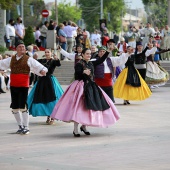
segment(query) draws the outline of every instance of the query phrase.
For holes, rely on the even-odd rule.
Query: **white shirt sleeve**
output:
[[[36,60],[30,57],[29,56],[28,63],[27,61],[29,68],[30,66],[30,71],[31,71],[38,75],[39,76],[44,76],[40,74],[40,70],[41,72],[42,70],[46,72],[47,74],[48,70],[48,69]]]
[[[72,60],[75,60],[75,54],[69,53],[66,51],[62,49],[61,49],[60,53],[66,57]]]
[[[146,58],[147,57],[152,54],[155,54],[156,50],[157,52],[157,47],[153,47],[151,50],[147,50],[145,53]]]
[[[5,70],[10,68],[11,57],[8,57],[8,58],[1,60],[0,61],[0,70]]]
[[[128,59],[128,57],[131,55],[127,53],[123,53],[118,57],[110,57],[110,58],[112,62],[113,67],[119,66],[125,64]]]

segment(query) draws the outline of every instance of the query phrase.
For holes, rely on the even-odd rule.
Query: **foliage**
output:
[[[36,26],[41,24],[41,20],[40,15],[41,17],[41,12],[44,8],[45,10],[45,4],[43,0],[26,0],[28,1],[24,1],[24,10],[23,8],[24,14],[24,23],[25,27],[31,26],[33,26],[31,27]],[[18,16],[17,9],[16,5],[20,5],[19,3],[14,5],[13,10],[11,10],[11,18],[12,18],[16,19]],[[33,5],[33,11],[34,15],[32,17],[31,14],[30,9],[30,5]]]
[[[167,0],[142,0],[145,6],[146,5],[150,3],[154,3],[158,4],[161,3],[165,3],[166,2],[167,4]]]
[[[145,5],[145,9],[148,16],[148,22],[150,22],[154,27],[156,26],[160,28],[161,27],[165,25],[166,25],[167,21],[167,11],[168,7],[167,0],[143,0],[143,2]]]
[[[45,4],[43,0],[30,0],[30,3],[27,4],[32,5],[33,5],[33,8],[34,14],[32,17],[30,14],[30,7],[27,6],[27,8],[28,9],[25,9],[25,24],[26,28],[28,26],[36,26],[41,24],[41,18],[40,18],[42,10],[45,9]],[[25,5],[25,8],[26,8],[26,7]],[[27,1],[28,3],[28,0]]]
[[[7,49],[7,48],[0,45],[0,54],[2,54],[9,49]]]
[[[81,9],[80,9],[75,6],[71,6],[71,4],[70,3],[66,4],[64,1],[63,3],[59,3],[58,6],[58,23],[60,23],[64,21],[68,21],[70,20],[76,23],[80,18],[81,20]],[[53,8],[52,12],[52,16],[50,18],[54,20],[56,19],[55,16],[55,9]]]
[[[0,8],[3,9],[12,9],[15,3],[19,3],[21,1],[19,0],[0,0]]]
[[[35,44],[35,40],[33,32],[33,28],[30,26],[28,26],[28,27],[25,31],[24,43],[26,47],[27,46],[33,44]]]
[[[106,0],[108,1],[103,1],[103,9],[104,17],[107,21],[107,26],[109,30],[113,30],[117,32],[119,32],[121,27],[121,21],[122,13],[124,13],[125,9],[125,5],[124,0]],[[100,0],[92,0],[94,1],[88,0],[79,0],[80,7],[82,10],[82,18],[84,19],[87,26],[87,30],[92,31],[95,29],[99,29],[100,10]],[[108,13],[110,13],[110,23],[108,20]]]

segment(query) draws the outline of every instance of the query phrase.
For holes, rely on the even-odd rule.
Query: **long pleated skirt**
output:
[[[152,85],[165,85],[166,83],[169,79],[169,73],[163,68],[156,63],[154,62],[148,61],[147,64],[146,79],[145,79],[147,84]]]
[[[85,107],[84,92],[84,82],[82,81],[75,80],[66,90],[65,92],[56,105],[51,115],[52,118],[66,122],[76,122],[81,124],[84,125],[96,127],[107,127],[114,124],[120,118],[119,113],[114,104],[112,101],[102,89],[102,94],[111,108],[106,109],[108,110],[100,111],[89,110]]]
[[[145,99],[150,97],[151,96],[151,92],[148,86],[141,76],[140,75],[138,71],[137,72],[140,80],[141,86],[139,87],[135,87],[128,84],[126,84],[126,81],[128,72],[128,68],[124,68],[126,69],[123,69],[116,81],[113,87],[114,91],[114,97],[116,98],[120,98],[126,100],[145,100]]]
[[[57,79],[53,76],[50,77],[52,85],[46,88],[47,94],[49,90],[51,91],[53,89],[48,89],[49,88],[53,88],[55,98],[51,101],[49,102],[34,102],[34,97],[38,82],[35,84],[28,96],[27,102],[29,111],[30,112],[28,113],[34,117],[39,116],[50,116],[54,108],[54,107],[61,97],[64,92],[62,88]],[[43,98],[43,94],[38,94],[36,93],[37,96],[41,96],[41,98]],[[43,82],[44,81],[40,82],[43,83]],[[43,86],[41,83],[40,86],[42,85]],[[43,90],[44,89],[40,90],[43,91]]]

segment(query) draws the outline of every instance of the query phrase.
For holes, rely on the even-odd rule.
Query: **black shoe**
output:
[[[86,135],[90,135],[90,132],[85,131],[81,125],[80,130],[83,131]]]
[[[24,129],[24,128],[21,127],[23,126],[19,126],[19,130],[15,133],[17,134],[21,134]]]
[[[74,137],[80,137],[80,134],[75,134],[75,132],[73,130]]]
[[[31,132],[27,129],[23,129],[23,132],[22,130],[21,134],[26,135],[30,133]]]
[[[1,89],[0,92],[1,93],[7,93]]]
[[[129,100],[128,102],[127,100],[127,104],[130,104]]]
[[[127,102],[122,103],[125,105],[127,105]]]

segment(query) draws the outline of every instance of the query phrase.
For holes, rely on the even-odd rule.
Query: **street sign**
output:
[[[41,13],[44,18],[48,17],[49,13],[49,11],[45,9],[44,10],[43,9]]]

